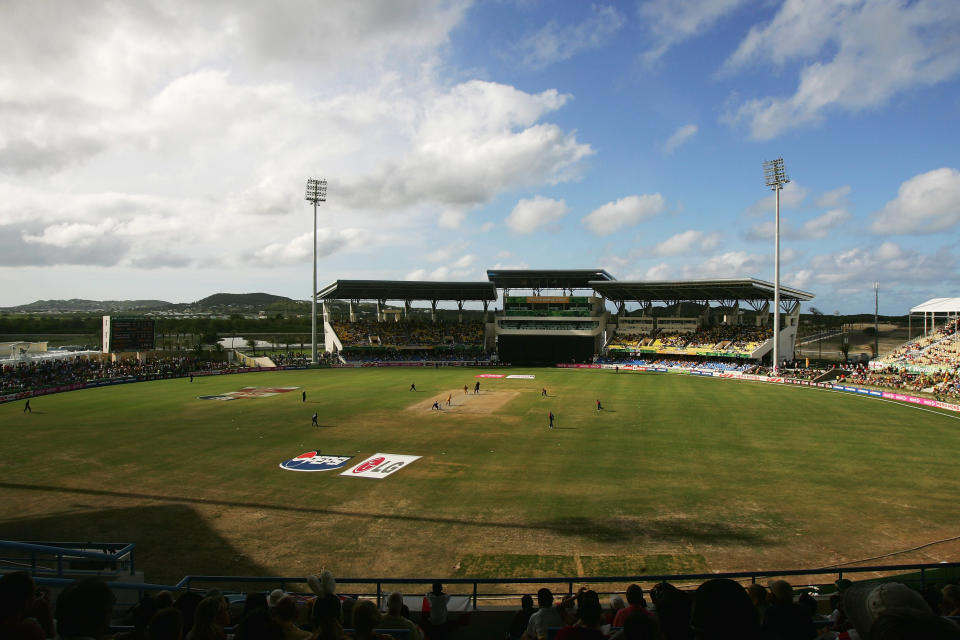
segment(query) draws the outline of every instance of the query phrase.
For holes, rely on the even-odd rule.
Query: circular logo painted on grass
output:
[[[354,468],[352,473],[360,473],[368,471],[376,467],[385,461],[385,457],[375,457]]]
[[[282,463],[279,464],[280,468],[296,471],[324,471],[338,469],[345,466],[346,462],[350,460],[353,456],[343,456],[322,454],[318,451],[311,451],[299,455]]]

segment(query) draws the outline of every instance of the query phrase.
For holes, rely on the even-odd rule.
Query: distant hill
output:
[[[162,309],[170,307],[172,303],[160,300],[133,300],[117,301],[113,300],[101,301],[78,299],[71,299],[67,300],[41,300],[23,305],[4,309],[5,311],[23,313],[66,312],[73,312],[77,313],[109,312],[144,311]]]
[[[232,294],[226,293],[217,293],[192,303],[190,306],[207,308],[212,307],[224,307],[228,306],[247,307],[254,307],[263,308],[276,303],[281,303],[288,304],[295,301],[286,297],[263,293]]]
[[[144,300],[102,301],[78,299],[60,300],[42,300],[14,307],[0,308],[0,312],[37,314],[52,313],[85,313],[89,314],[144,313],[151,311],[236,312],[248,312],[266,310],[281,310],[294,308],[307,303],[280,296],[264,293],[235,294],[227,293],[217,293],[192,303],[175,303],[159,300]]]

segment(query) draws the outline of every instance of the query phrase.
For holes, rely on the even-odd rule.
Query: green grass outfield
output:
[[[960,451],[960,419],[934,411],[823,390],[665,374],[520,368],[495,372],[536,375],[535,380],[481,379],[482,398],[471,397],[478,369],[382,369],[271,372],[130,384],[34,398],[32,414],[22,414],[23,402],[1,405],[0,539],[137,542],[137,564],[152,582],[175,580],[186,574],[305,575],[325,565],[341,576],[500,576],[629,574],[645,572],[801,568],[873,557],[960,534],[960,515],[955,507]],[[278,463],[312,449],[353,456],[352,465],[377,452],[423,456],[408,467],[382,480],[342,477],[339,471],[300,473],[279,469]],[[234,391],[246,386],[301,386],[309,395],[304,405],[298,391],[271,397],[224,402],[196,399],[200,395]],[[948,542],[884,562],[953,560],[960,546]],[[452,392],[455,407],[441,413],[427,407]],[[547,429],[548,410],[557,415],[557,429]],[[319,412],[321,428],[310,427],[312,412]]]

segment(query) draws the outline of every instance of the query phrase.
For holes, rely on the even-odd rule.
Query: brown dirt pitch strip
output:
[[[412,404],[406,408],[406,411],[430,411],[435,401],[439,402],[443,412],[455,413],[486,414],[496,413],[512,400],[520,395],[521,391],[496,391],[482,390],[477,395],[471,391],[467,394],[463,394],[462,388],[442,393],[437,398],[435,393],[427,400]],[[447,396],[452,396],[451,405],[446,405]]]

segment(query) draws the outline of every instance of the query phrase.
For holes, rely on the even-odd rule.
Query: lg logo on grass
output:
[[[420,456],[401,455],[397,454],[377,453],[358,464],[352,468],[340,474],[346,476],[374,478],[382,478],[394,473],[414,461],[420,458]]]

